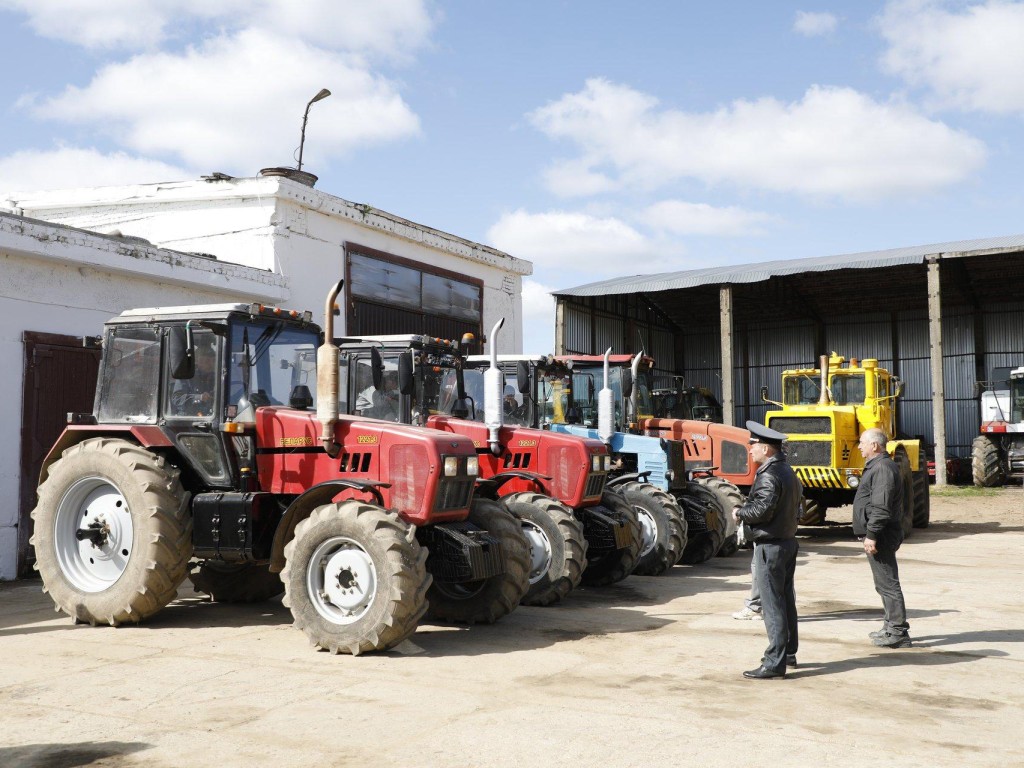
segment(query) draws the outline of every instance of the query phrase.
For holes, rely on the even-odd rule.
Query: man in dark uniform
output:
[[[753,421],[746,421],[746,427],[751,432],[750,451],[752,460],[759,466],[746,502],[732,511],[734,519],[745,524],[754,546],[754,574],[760,591],[763,616],[769,643],[759,668],[743,672],[744,678],[757,679],[784,678],[787,665],[795,667],[798,644],[797,614],[795,600],[794,577],[798,546],[795,536],[798,525],[798,512],[802,495],[802,484],[785,460],[781,447],[787,436]]]
[[[869,634],[875,646],[890,648],[899,648],[911,645],[904,598],[899,580],[898,567],[895,554],[904,539],[901,522],[903,505],[903,487],[898,466],[886,453],[887,437],[881,429],[868,429],[862,435],[858,448],[867,462],[853,502],[853,532],[861,538],[870,565],[876,591],[881,596],[884,610],[884,623],[881,630]]]

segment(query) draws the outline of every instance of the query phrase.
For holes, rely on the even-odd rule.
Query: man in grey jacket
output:
[[[853,503],[853,532],[862,540],[871,570],[876,591],[881,596],[884,610],[884,623],[881,630],[869,634],[875,646],[894,649],[911,646],[904,598],[899,580],[896,552],[903,541],[903,531],[901,521],[904,500],[899,468],[886,452],[887,437],[881,429],[868,429],[862,435],[858,449],[866,460],[864,472]]]
[[[786,435],[752,421],[746,421],[746,427],[751,433],[750,458],[759,466],[746,502],[732,511],[734,519],[746,525],[749,537],[754,543],[754,574],[761,597],[763,616],[769,642],[760,667],[742,674],[749,679],[785,678],[787,666],[796,666],[798,636],[794,581],[796,558],[799,547],[795,538],[798,525],[798,512],[802,495],[802,485],[785,460],[781,447]]]

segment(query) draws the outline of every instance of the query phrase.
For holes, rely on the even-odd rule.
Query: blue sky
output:
[[[334,94],[312,108],[304,161],[327,192],[500,248],[535,264],[524,286],[526,349],[551,350],[553,317],[549,291],[615,276],[849,252],[1020,233],[1024,97],[1024,2],[897,0],[889,2],[433,2],[429,0],[161,0],[0,0],[0,61],[7,76],[0,83],[0,203],[18,190],[178,180],[217,170],[246,177],[267,166],[292,164],[304,103],[323,86]]]

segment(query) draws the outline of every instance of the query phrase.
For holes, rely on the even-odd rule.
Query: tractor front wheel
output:
[[[532,492],[521,492],[504,497],[501,502],[519,521],[530,547],[529,589],[520,602],[527,605],[544,606],[557,603],[578,586],[587,563],[586,554],[587,545],[582,524],[575,518],[571,509],[562,503],[547,496]]]
[[[689,541],[681,556],[681,562],[687,564],[700,564],[714,557],[723,545],[727,526],[726,513],[717,496],[707,485],[705,481],[694,481],[688,482],[682,495],[678,497],[685,516],[689,532]]]
[[[126,623],[136,623],[156,613],[174,599],[186,573],[191,551],[191,519],[188,513],[188,494],[182,489],[178,471],[162,457],[126,440],[95,437],[68,448],[49,470],[47,478],[39,489],[39,503],[33,512],[36,567],[56,607],[78,621],[115,626]]]
[[[606,489],[602,497],[601,506],[626,529],[628,544],[620,549],[607,549],[596,553],[591,550],[588,554],[588,566],[583,575],[583,583],[589,586],[606,586],[623,580],[632,573],[640,556],[642,545],[642,537],[641,526],[631,504],[614,489]]]
[[[634,574],[652,576],[660,575],[676,564],[684,548],[686,540],[686,525],[678,504],[670,495],[649,483],[628,482],[614,487],[632,507],[640,524],[642,532],[642,545],[639,558],[633,570]]]
[[[926,459],[922,452],[920,459],[920,465],[918,471],[914,473],[914,501],[913,526],[917,528],[927,528],[930,522],[930,481]]]
[[[395,514],[365,502],[349,500],[318,507],[296,526],[294,538],[285,546],[286,564],[280,575],[285,587],[284,604],[291,610],[296,626],[306,634],[312,644],[333,654],[350,653],[354,655],[391,648],[412,635],[426,608],[426,592],[432,580],[425,566],[427,553],[416,540],[414,527]]]
[[[908,538],[912,532],[915,512],[914,479],[909,458],[903,449],[897,449],[893,458],[898,468],[903,492],[903,502],[900,520],[904,538]]]
[[[803,496],[798,514],[798,524],[807,526],[820,525],[825,523],[828,506],[816,499]]]
[[[972,474],[974,485],[981,487],[989,487],[1002,486],[1006,481],[1006,474],[1004,466],[1003,452],[998,443],[986,435],[975,436],[972,446]]]
[[[501,503],[477,496],[473,501],[468,521],[488,533],[497,540],[505,557],[504,570],[497,575],[469,583],[444,583],[435,581],[428,594],[429,608],[427,616],[431,620],[465,624],[494,623],[515,609],[529,590],[530,547],[518,521]]]

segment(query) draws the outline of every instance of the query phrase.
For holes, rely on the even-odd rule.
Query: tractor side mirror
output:
[[[521,394],[528,395],[531,390],[531,374],[529,364],[525,361],[518,361],[517,366],[517,382],[518,390]]]
[[[399,392],[403,395],[413,395],[415,382],[414,376],[412,351],[401,354],[398,359]]]
[[[593,403],[595,399],[595,385],[593,377],[589,376],[587,380],[587,384],[588,402]]]
[[[195,360],[191,329],[185,326],[176,326],[169,329],[168,342],[168,350],[171,367],[171,376],[175,379],[192,379],[195,374]]]
[[[763,401],[767,402],[768,398],[769,390],[767,385],[765,385],[760,388],[760,396]]]
[[[633,388],[633,384],[632,371],[624,368],[621,373],[621,379],[622,395],[624,399],[629,399],[631,396]]]
[[[371,362],[371,368],[372,382],[375,390],[382,390],[383,382],[384,365],[382,357],[378,348],[374,347],[370,348]]]

